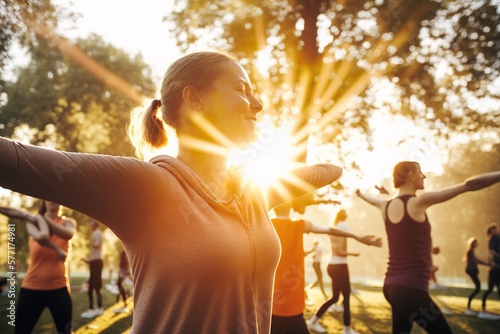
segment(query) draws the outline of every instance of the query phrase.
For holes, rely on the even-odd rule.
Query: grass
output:
[[[87,292],[78,291],[80,287],[87,279],[87,277],[75,277],[71,279],[73,307],[73,329],[76,334],[88,334],[95,333],[120,334],[124,332],[128,333],[132,325],[132,312],[127,313],[115,314],[112,309],[123,307],[123,301],[115,305],[116,296],[103,287],[101,291],[103,299],[103,307],[105,311],[103,315],[94,319],[86,319],[79,316],[89,308]],[[31,334],[56,334],[57,332],[51,315],[49,310],[45,309]],[[0,333],[5,334],[13,334],[15,329],[6,322],[10,319],[6,317],[8,304],[10,300],[7,296],[0,295]],[[110,283],[109,279],[103,279],[103,285]],[[128,307],[132,309],[132,303],[129,303]],[[17,290],[16,297],[18,296],[20,290]],[[18,289],[20,285],[20,279],[17,285]],[[94,303],[96,303],[96,297],[94,297]]]
[[[352,285],[359,290],[359,294],[351,295],[351,327],[360,334],[392,334],[390,306],[385,299],[381,287],[369,287],[358,284]],[[444,289],[431,291],[432,298],[442,310],[446,309],[454,313],[445,316],[454,334],[468,334],[472,333],[491,334],[500,334],[500,320],[483,320],[476,317],[467,316],[463,314],[467,304],[468,296],[473,289],[451,287]],[[342,333],[342,313],[325,312],[319,323],[327,329],[328,333]],[[314,304],[305,308],[304,318],[308,320],[321,305],[325,301],[317,288],[308,292],[309,298]],[[496,291],[490,295],[487,304],[487,310],[492,313],[500,314],[500,303]],[[484,292],[480,292],[472,302],[472,309],[480,311],[481,303],[480,298]],[[427,333],[418,326],[418,325],[414,325],[411,334]]]
[[[87,293],[75,290],[85,281],[86,277],[71,278],[73,303],[73,328],[76,334],[92,334],[96,333],[111,334],[117,334],[128,333],[132,324],[132,312],[121,314],[115,314],[112,309],[122,307],[123,303],[115,304],[116,295],[103,288],[102,292],[105,311],[103,315],[95,319],[85,319],[80,317],[81,313],[88,309]],[[359,294],[351,295],[351,305],[352,325],[353,329],[361,334],[391,334],[391,317],[390,308],[379,287],[370,287],[359,284],[352,285],[359,290]],[[441,308],[450,310],[454,314],[446,315],[447,320],[455,334],[463,334],[476,333],[487,334],[500,333],[500,321],[485,320],[463,315],[467,301],[467,297],[472,290],[465,288],[448,288],[432,291],[433,298]],[[342,320],[341,313],[335,313],[327,312],[319,322],[328,329],[328,333],[342,333]],[[32,334],[52,334],[56,332],[50,312],[46,309],[37,324]],[[14,333],[13,327],[9,326],[6,309],[10,300],[3,294],[0,298],[0,333],[7,334]],[[307,293],[314,304],[305,308],[304,317],[308,320],[319,307],[324,300],[318,289],[313,289]],[[488,312],[500,314],[500,304],[496,291],[491,294],[487,304]],[[472,304],[472,309],[480,310],[482,291]],[[415,325],[411,333],[416,334],[425,333],[422,329]],[[103,284],[109,283],[109,280],[104,279]],[[129,308],[133,307],[131,302]]]

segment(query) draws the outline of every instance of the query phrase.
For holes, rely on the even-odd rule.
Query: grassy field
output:
[[[81,286],[87,279],[87,277],[77,277],[71,279],[73,306],[73,330],[77,333],[100,333],[111,334],[127,332],[132,325],[132,312],[119,314],[114,314],[113,309],[123,307],[123,303],[115,304],[116,299],[116,295],[111,293],[106,288],[101,289],[103,300],[103,307],[105,311],[103,315],[94,319],[86,319],[79,316],[89,308],[87,292],[78,291]],[[48,309],[45,309],[32,334],[56,334],[57,332],[50,313]],[[8,324],[9,318],[6,317],[9,300],[7,296],[2,295],[0,298],[0,333],[5,334],[14,334],[14,328]],[[103,285],[110,283],[109,279],[103,279]],[[19,288],[20,282],[17,283]],[[94,296],[94,304],[96,298]],[[129,306],[131,309],[132,303]],[[17,297],[19,292],[17,290]]]
[[[353,329],[360,334],[391,334],[391,314],[390,307],[383,295],[380,287],[368,287],[357,284],[352,285],[359,290],[359,294],[351,295],[351,324]],[[474,317],[463,315],[471,289],[461,288],[447,288],[442,290],[431,290],[432,297],[442,310],[446,309],[452,312],[446,318],[454,334],[500,334],[500,321],[484,320]],[[342,333],[342,314],[328,312],[320,319],[320,324],[327,329],[329,333]],[[319,290],[309,291],[309,297],[316,305],[307,306],[304,314],[305,319],[309,319],[319,307],[324,300]],[[493,313],[500,314],[500,303],[496,291],[491,294],[487,304],[488,311]],[[472,310],[480,310],[482,291],[472,303]],[[414,325],[411,334],[426,333],[418,325]]]
[[[358,294],[352,295],[351,300],[352,328],[361,334],[391,334],[391,317],[389,305],[385,300],[379,287],[369,287],[358,284],[352,285],[359,290]],[[91,334],[95,333],[112,334],[127,333],[132,325],[132,312],[121,314],[115,314],[112,310],[124,304],[115,305],[116,296],[105,289],[102,290],[105,313],[96,319],[85,319],[80,317],[81,313],[88,309],[88,302],[86,293],[74,289],[72,293],[73,301],[73,328],[77,334]],[[432,291],[433,298],[443,310],[445,308],[453,313],[445,316],[455,334],[496,334],[500,333],[500,321],[483,320],[473,317],[462,315],[471,289],[461,288],[448,288]],[[328,333],[342,333],[342,322],[341,313],[333,313],[327,312],[319,322],[328,329]],[[56,333],[50,313],[46,309],[37,324],[33,334],[52,334]],[[5,296],[0,296],[0,333],[7,334],[14,333],[13,328],[8,325],[7,310],[9,299]],[[309,298],[315,304],[307,307],[304,314],[306,319],[310,318],[324,301],[318,289],[309,292]],[[496,291],[490,295],[487,306],[490,312],[500,314],[500,304]],[[74,288],[79,288],[86,278],[72,278],[71,283]],[[481,301],[477,298],[473,301],[472,308],[476,310],[480,309]],[[426,333],[415,325],[411,334]],[[109,280],[104,280],[104,284],[109,283]],[[482,296],[482,291],[478,296]]]

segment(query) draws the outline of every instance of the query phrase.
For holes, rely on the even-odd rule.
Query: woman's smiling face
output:
[[[256,115],[262,110],[263,106],[254,96],[250,80],[246,72],[241,65],[233,61],[228,61],[226,64],[222,65],[223,69],[220,75],[213,83],[210,89],[200,93],[202,103],[204,109],[203,113],[208,120],[237,147],[250,143],[256,140]]]

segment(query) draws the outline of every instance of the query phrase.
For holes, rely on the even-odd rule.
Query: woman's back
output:
[[[427,290],[430,276],[430,269],[432,265],[431,256],[431,249],[432,245],[430,233],[431,228],[427,218],[422,222],[418,222],[411,218],[407,210],[407,204],[412,195],[404,195],[388,202],[386,206],[387,211],[392,201],[402,201],[404,206],[404,214],[399,222],[390,221],[386,210],[385,219],[385,225],[388,238],[389,252],[388,267],[385,280],[387,284],[411,287],[416,289]]]

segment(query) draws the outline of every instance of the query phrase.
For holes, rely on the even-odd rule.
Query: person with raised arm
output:
[[[478,315],[478,312],[473,311],[471,308],[471,303],[473,298],[479,293],[481,285],[478,275],[479,271],[478,264],[489,266],[491,265],[491,263],[480,258],[475,254],[475,250],[478,245],[478,241],[474,236],[468,239],[463,261],[464,260],[466,263],[466,267],[465,271],[472,280],[475,286],[475,288],[469,296],[468,300],[467,307],[464,313],[466,315]]]
[[[359,256],[360,254],[347,251],[347,240],[344,236],[337,234],[330,234],[332,253],[327,270],[332,282],[332,298],[323,303],[308,322],[308,326],[316,332],[326,332],[326,329],[319,324],[320,319],[324,313],[337,303],[337,302],[342,291],[343,301],[339,309],[343,314],[343,334],[357,334],[351,327],[350,299],[351,289],[350,279],[347,261],[347,256]],[[350,233],[349,227],[346,222],[348,216],[345,210],[341,209],[337,213],[334,220],[332,228]],[[379,238],[378,240],[380,243],[378,246],[382,246]]]
[[[25,145],[0,137],[0,186],[25,194],[57,202],[82,213],[110,228],[123,243],[130,260],[134,282],[134,305],[132,333],[268,333],[270,329],[274,274],[279,258],[279,241],[268,216],[268,211],[280,204],[329,184],[341,175],[342,169],[329,163],[301,167],[281,175],[280,187],[266,195],[251,183],[244,183],[227,171],[227,160],[231,150],[245,147],[257,140],[256,126],[257,116],[264,107],[256,97],[248,74],[234,58],[221,52],[196,52],[181,57],[168,67],[159,91],[160,96],[146,108],[137,108],[132,114],[129,134],[137,149],[143,152],[149,148],[162,148],[168,143],[166,123],[177,132],[179,151],[177,157],[165,155],[155,156],[148,162],[128,157],[63,152]]]
[[[72,333],[72,301],[68,276],[68,268],[67,257],[70,247],[70,241],[75,233],[76,223],[73,219],[61,215],[61,208],[59,204],[47,201],[42,201],[37,215],[33,215],[17,209],[0,207],[0,213],[11,218],[21,219],[26,222],[26,229],[30,237],[28,244],[30,256],[30,263],[26,274],[21,284],[17,305],[15,330],[15,334],[26,334],[32,332],[44,309],[49,308],[58,333]]]
[[[316,279],[315,282],[311,283],[308,289],[311,289],[318,286],[323,295],[326,300],[328,297],[324,289],[323,277],[321,267],[321,261],[323,250],[317,239],[316,239],[311,250],[305,252],[305,256],[312,253],[313,259],[312,266],[316,275]]]
[[[427,192],[417,195],[417,191],[424,189],[424,182],[425,176],[422,172],[419,163],[412,161],[403,161],[394,166],[393,177],[393,183],[398,192],[390,199],[380,199],[362,193],[358,188],[355,193],[368,203],[380,209],[385,225],[388,238],[389,253],[388,266],[385,277],[383,292],[392,309],[392,319],[393,333],[410,332],[414,321],[429,333],[435,333],[444,334],[452,332],[442,312],[429,295],[429,285],[430,272],[432,264],[431,253],[432,248],[431,229],[426,211],[429,207],[449,200],[465,192],[479,190],[494,184],[500,181],[500,171],[481,174],[467,179],[462,183],[439,190]]]
[[[482,309],[478,316],[481,319],[498,320],[500,319],[500,315],[490,313],[486,311],[486,301],[488,296],[493,290],[496,285],[498,295],[500,300],[500,231],[497,223],[490,223],[485,229],[486,235],[488,238],[488,244],[489,258],[491,258],[491,266],[488,275],[488,288],[484,293],[482,299]]]
[[[324,234],[352,238],[367,245],[381,247],[381,239],[370,236],[361,236],[339,228],[323,226],[301,219],[292,219],[289,215],[292,208],[297,212],[303,214],[306,206],[321,203],[332,203],[332,201],[312,201],[307,196],[303,199],[297,199],[274,208],[277,217],[271,220],[280,240],[282,251],[275,278],[271,332],[273,334],[284,334],[288,333],[303,334],[309,333],[303,314],[305,306],[305,283],[303,237],[304,233]]]

